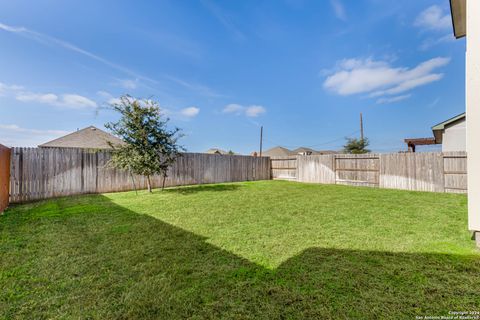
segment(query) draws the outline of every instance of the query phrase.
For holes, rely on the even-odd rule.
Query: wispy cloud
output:
[[[420,46],[419,49],[423,51],[427,50],[434,46],[455,41],[455,38],[452,32],[438,38],[428,38],[423,41]]]
[[[228,104],[230,105],[226,105],[221,112],[227,114],[244,115],[248,117],[257,117],[261,115],[262,114],[266,113],[266,109],[262,106],[258,105],[243,106],[238,104]]]
[[[37,145],[59,137],[69,133],[69,132],[61,130],[54,130],[46,129],[48,130],[25,128],[15,124],[0,124],[0,135],[2,140],[1,142],[9,146],[37,146]]]
[[[82,55],[99,62],[105,65],[136,78],[142,79],[150,81],[155,81],[155,80],[144,76],[137,73],[123,66],[114,63],[89,51],[83,49],[69,42],[53,37],[49,35],[31,30],[24,27],[20,27],[12,26],[0,23],[0,30],[2,30],[20,35],[43,44],[53,44]]]
[[[192,118],[198,115],[200,111],[201,110],[197,107],[189,107],[182,109],[180,112],[180,114],[188,118]]]
[[[428,108],[432,108],[436,106],[440,101],[440,98],[437,97],[437,98],[432,101],[432,102],[427,105]]]
[[[347,19],[345,8],[341,0],[330,0],[331,5],[337,18],[343,21],[346,21]]]
[[[68,134],[68,132],[67,131],[59,130],[47,130],[33,129],[23,128],[17,125],[13,124],[9,124],[5,125],[6,124],[0,124],[0,129],[5,130],[16,132],[24,133],[39,134],[60,135]]]
[[[14,85],[8,85],[0,82],[0,96],[3,96],[11,93],[12,92],[17,92],[24,89],[22,86]]]
[[[84,96],[72,93],[59,94],[51,93],[41,93],[28,91],[23,86],[13,85],[7,85],[3,83],[0,83],[0,94],[14,97],[17,100],[23,102],[32,102],[40,104],[45,104],[57,107],[77,109],[92,108],[96,108],[98,103]]]
[[[89,51],[79,47],[71,43],[40,32],[34,31],[24,27],[11,26],[0,22],[0,30],[16,34],[38,42],[42,44],[55,45],[78,54],[82,55],[107,66],[113,69],[123,73],[135,79],[137,86],[140,80],[155,85],[161,85],[160,81],[157,80],[134,71],[124,66],[117,64],[106,59]],[[201,95],[212,96],[219,96],[214,91],[206,86],[191,83],[166,74],[161,74],[162,78],[169,80]],[[132,86],[134,82],[127,82],[122,84]]]
[[[121,101],[119,97],[114,97],[113,95],[108,92],[104,91],[98,91],[97,94],[100,98],[101,104],[106,105],[111,105],[120,103]]]
[[[206,86],[196,83],[190,82],[171,76],[166,76],[166,78],[173,82],[174,82],[183,87],[188,89],[199,93],[204,96],[212,98],[225,97],[225,95],[221,94]]]
[[[86,97],[76,94],[66,94],[58,95],[51,93],[40,93],[22,92],[17,94],[15,98],[19,101],[26,102],[33,102],[42,104],[46,104],[57,107],[77,109],[92,108],[96,108],[98,103]]]
[[[389,62],[383,61],[376,61],[370,58],[366,59],[349,59],[343,60],[337,63],[337,70],[327,77],[323,84],[324,88],[337,94],[342,95],[350,95],[364,93],[369,93],[369,97],[376,97],[384,95],[393,95],[409,91],[417,87],[439,80],[443,77],[443,73],[433,73],[434,70],[443,66],[449,63],[450,59],[443,57],[437,57],[421,63],[413,68],[391,66]]]
[[[247,38],[243,32],[241,32],[239,28],[234,24],[232,16],[212,1],[210,0],[201,0],[201,2],[205,8],[207,8],[210,13],[227,29],[232,33],[237,40],[244,40]]]
[[[138,78],[136,79],[116,79],[115,83],[114,84],[124,89],[131,90],[133,90],[137,88],[139,83],[139,79]]]
[[[414,26],[423,28],[431,30],[444,30],[452,27],[452,23],[451,18],[449,13],[444,11],[440,6],[436,5],[432,5],[420,13],[417,17],[414,22]]]
[[[411,94],[405,94],[407,95],[403,95],[392,97],[387,97],[381,98],[376,101],[378,105],[379,104],[386,104],[399,102],[407,99],[411,97]]]

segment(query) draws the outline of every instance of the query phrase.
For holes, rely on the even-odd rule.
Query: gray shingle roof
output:
[[[89,126],[89,127],[79,130],[64,136],[40,145],[39,147],[47,148],[51,147],[52,148],[72,148],[95,149],[111,149],[110,145],[107,143],[110,142],[115,145],[120,144],[125,144],[122,140],[116,137],[111,134],[104,131],[93,126]]]

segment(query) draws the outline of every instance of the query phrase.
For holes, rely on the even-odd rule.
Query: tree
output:
[[[139,100],[126,95],[121,97],[119,103],[114,103],[111,107],[121,115],[120,119],[116,122],[109,122],[105,126],[126,143],[122,145],[114,145],[110,144],[113,149],[112,157],[109,164],[116,168],[130,171],[132,173],[145,176],[147,180],[148,191],[152,193],[151,176],[158,174],[163,175],[162,189],[164,188],[165,182],[169,168],[180,155],[180,151],[185,150],[177,144],[178,139],[182,137],[180,133],[180,129],[176,128],[169,130],[167,126],[169,119],[163,117],[157,102],[150,100]]]
[[[369,144],[369,140],[366,138],[362,139],[350,138],[346,138],[347,142],[344,147],[344,152],[351,154],[363,154],[368,153],[371,151],[368,149],[367,148]]]
[[[229,150],[228,153],[228,155],[235,155],[235,153],[231,150]]]

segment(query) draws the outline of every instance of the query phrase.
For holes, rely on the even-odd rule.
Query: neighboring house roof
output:
[[[330,150],[316,150],[306,147],[301,147],[297,148],[294,150],[290,150],[286,148],[279,146],[278,146],[262,152],[262,156],[294,156],[300,154],[318,155],[333,154],[338,153],[338,152]]]
[[[262,156],[287,156],[294,155],[297,153],[295,153],[289,149],[278,146],[262,152]]]
[[[320,155],[333,154],[337,154],[342,153],[337,151],[331,150],[318,150],[313,154]]]
[[[212,149],[208,149],[205,153],[210,154],[219,154],[224,155],[228,154],[228,152],[224,150],[216,148],[210,148]]]
[[[306,147],[300,147],[298,148],[293,150],[293,153],[298,154],[303,153],[307,153],[314,154],[316,151],[310,148]]]
[[[116,137],[111,134],[104,131],[93,126],[89,126],[89,127],[82,129],[43,144],[39,145],[39,147],[46,148],[71,148],[94,149],[111,149],[110,145],[107,143],[110,142],[115,145],[121,145],[125,143],[117,137]]]
[[[442,144],[442,134],[446,127],[447,127],[457,122],[465,119],[466,117],[466,113],[463,113],[456,116],[442,122],[432,127],[432,130],[435,138],[435,142],[438,144]]]
[[[339,153],[331,150],[315,150],[311,148],[307,147],[300,147],[292,151],[293,154],[306,154],[317,155],[332,154]]]

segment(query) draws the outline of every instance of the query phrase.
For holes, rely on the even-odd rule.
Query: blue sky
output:
[[[345,0],[199,1],[126,1],[0,0],[0,143],[17,146],[34,146],[69,132],[92,124],[101,127],[107,122],[116,119],[116,114],[102,108],[123,94],[156,99],[173,124],[182,128],[185,135],[181,143],[190,151],[204,151],[212,146],[247,154],[258,148],[259,126],[264,125],[265,148],[281,145],[288,147],[311,146],[317,149],[341,149],[345,136],[358,136],[359,113],[363,112],[366,134],[374,151],[387,152],[405,149],[403,138],[431,136],[431,126],[464,111],[464,86],[465,40],[453,40],[448,1]]]

